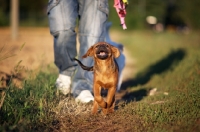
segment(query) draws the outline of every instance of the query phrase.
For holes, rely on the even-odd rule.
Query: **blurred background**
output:
[[[186,27],[190,29],[200,29],[200,1],[196,0],[188,1],[190,0],[129,0],[129,5],[127,9],[127,15],[126,20],[127,26],[129,30],[134,29],[140,29],[153,28],[160,31],[164,29],[177,30],[184,30]],[[41,0],[37,1],[33,0],[0,0],[0,26],[2,27],[9,26],[11,22],[11,5],[12,1],[18,1],[19,13],[19,26],[34,26],[39,27],[43,26],[48,27],[48,22],[47,18],[46,11],[48,0]],[[115,28],[119,28],[119,19],[113,7],[113,0],[109,0],[110,12],[109,21],[113,21],[113,25]]]

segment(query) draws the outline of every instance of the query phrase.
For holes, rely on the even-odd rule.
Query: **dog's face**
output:
[[[119,57],[120,53],[120,51],[118,50],[119,49],[105,42],[100,42],[98,43],[97,43],[88,49],[87,53],[84,56],[83,54],[83,58],[84,58],[88,57],[86,56],[95,57],[96,59],[105,60],[109,58],[112,57],[116,58]]]

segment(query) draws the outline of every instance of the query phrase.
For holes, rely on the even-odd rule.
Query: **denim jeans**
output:
[[[48,13],[50,32],[54,38],[54,55],[55,65],[59,68],[59,73],[65,75],[72,76],[77,68],[77,71],[74,77],[74,81],[76,82],[79,80],[86,80],[92,82],[91,77],[88,76],[88,72],[81,69],[73,59],[77,56],[76,39],[78,34],[78,38],[80,45],[78,57],[84,65],[91,66],[93,63],[92,58],[81,59],[86,52],[89,48],[89,47],[98,42],[105,40],[106,23],[108,16],[109,11],[108,6],[108,0],[49,0],[48,4],[47,15]],[[78,31],[76,34],[75,29],[76,25],[78,25]],[[92,91],[92,89],[89,90]]]

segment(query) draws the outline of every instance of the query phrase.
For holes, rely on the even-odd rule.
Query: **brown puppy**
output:
[[[94,80],[93,84],[94,100],[93,108],[92,113],[95,114],[97,113],[98,107],[99,105],[102,109],[104,114],[108,114],[109,113],[114,112],[115,98],[115,93],[117,88],[118,80],[118,68],[117,63],[116,63],[114,58],[115,58],[119,57],[120,53],[120,51],[115,47],[105,42],[101,42],[97,43],[91,47],[89,49],[85,55],[83,55],[83,58],[89,57],[87,56],[93,57],[94,61],[94,66],[90,67],[84,66],[79,60],[75,59],[80,65],[84,70],[93,71],[94,71]],[[101,95],[101,89],[103,88],[108,89],[108,93],[107,95],[106,102]]]

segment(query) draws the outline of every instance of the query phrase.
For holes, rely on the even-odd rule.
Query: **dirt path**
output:
[[[0,58],[11,56],[13,57],[11,57],[0,61],[0,71],[7,72],[5,73],[10,73],[11,69],[12,71],[15,65],[16,66],[19,61],[22,61],[21,64],[22,65],[29,69],[34,69],[41,65],[41,63],[45,64],[53,62],[53,45],[52,38],[49,32],[48,28],[20,28],[19,31],[19,36],[17,40],[11,40],[10,37],[10,30],[7,28],[0,28],[0,48],[3,49],[0,53]]]
[[[53,44],[52,37],[49,32],[49,28],[20,28],[19,31],[19,35],[17,40],[11,40],[10,33],[10,29],[8,28],[0,28],[0,78],[1,82],[0,83],[0,88],[5,86],[9,81],[10,75],[14,73],[15,72],[17,72],[15,67],[20,63],[18,69],[22,68],[26,69],[33,70],[37,69],[39,66],[48,64],[53,62]],[[21,78],[15,78],[16,84],[20,86],[20,82]]]

